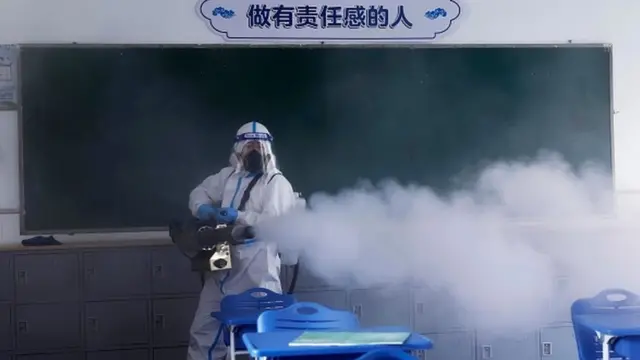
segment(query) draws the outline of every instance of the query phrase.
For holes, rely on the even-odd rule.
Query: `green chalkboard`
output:
[[[321,48],[230,47],[208,48],[26,47],[21,50],[22,129],[24,214],[23,229],[28,232],[80,231],[164,227],[171,218],[185,213],[189,191],[205,177],[226,165],[236,128],[252,119],[265,123],[275,136],[274,146],[282,169],[297,190],[306,195],[319,191],[334,192],[361,179],[379,180],[387,178],[427,185],[441,192],[453,187],[460,174],[471,175],[486,163],[498,159],[516,159],[534,156],[542,149],[559,152],[574,166],[590,160],[611,170],[611,55],[609,47],[415,48],[401,47]]]

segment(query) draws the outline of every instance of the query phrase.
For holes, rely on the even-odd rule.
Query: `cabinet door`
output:
[[[130,300],[128,301],[94,302],[85,304],[85,339],[87,347],[91,349],[105,349],[125,346],[144,345],[149,343],[148,308],[148,300]]]
[[[528,334],[515,335],[508,337],[498,337],[482,334],[478,335],[476,358],[479,360],[511,360],[515,359],[522,360],[539,360],[538,343],[538,335],[535,333],[526,333]]]
[[[541,329],[540,336],[540,353],[543,359],[555,360],[578,359],[577,347],[575,338],[573,328],[569,326],[562,327],[549,327]]]
[[[80,305],[76,303],[68,304],[46,304],[20,305],[16,306],[16,346],[19,351],[32,351],[49,349],[81,347]]]
[[[83,257],[84,283],[84,291],[86,300],[98,300],[119,299],[140,296],[149,296],[151,287],[150,270],[150,255],[147,249],[133,248],[127,249],[94,251],[85,253]]]
[[[464,310],[456,304],[455,300],[446,291],[437,291],[427,288],[415,288],[412,292],[412,307],[414,331],[422,333],[442,333],[452,331],[456,331],[467,330],[462,322]]]
[[[156,248],[151,251],[152,275],[152,290],[154,294],[184,294],[189,293],[198,294],[202,287],[199,273],[191,271],[191,267],[190,260],[179,251],[175,245],[170,247]]]
[[[187,347],[178,347],[174,348],[162,348],[154,349],[153,354],[153,360],[181,360],[187,358]],[[241,359],[241,356],[236,358]]]
[[[14,282],[12,260],[12,256],[8,253],[0,253],[0,301],[13,301],[14,295]]]
[[[0,351],[10,350],[13,346],[13,328],[11,312],[11,305],[7,304],[0,304]]]
[[[79,278],[79,266],[78,255],[75,253],[62,253],[58,254],[38,254],[16,255],[15,259],[16,299],[17,303],[27,303],[73,301],[78,301],[80,285]]]
[[[378,289],[352,290],[350,294],[350,303],[352,310],[359,318],[361,326],[365,327],[386,326],[397,326],[411,328],[411,309],[410,292],[409,287],[388,287],[390,288]]]
[[[180,299],[162,299],[153,301],[153,344],[159,346],[167,346],[187,344],[189,340],[189,329],[195,313],[198,304],[199,298],[184,298]]]
[[[432,340],[434,345],[432,349],[426,351],[424,358],[428,360],[474,360],[475,356],[475,347],[474,343],[475,337],[473,332],[450,332],[452,333],[430,334],[425,335]]]
[[[116,350],[106,351],[88,352],[86,355],[86,360],[147,360],[150,358],[148,349],[131,349],[129,350]]]

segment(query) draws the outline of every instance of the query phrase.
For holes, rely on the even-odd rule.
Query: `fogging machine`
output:
[[[175,221],[170,224],[170,237],[184,255],[190,259],[192,270],[200,273],[232,269],[232,246],[246,244],[249,239],[254,239],[256,235],[253,226],[229,225],[218,223],[214,220],[202,221],[192,217],[184,222]],[[251,180],[243,194],[237,211],[243,211],[253,188],[263,174],[259,174]],[[293,267],[293,276],[288,291],[289,295],[294,292],[299,270],[299,261]],[[306,203],[300,194],[296,194],[299,200]]]
[[[247,240],[255,238],[255,232],[252,226],[245,226],[239,227],[218,223],[214,220],[210,221],[202,221],[195,218],[191,218],[183,222],[174,221],[170,226],[170,237],[184,255],[190,259],[191,263],[191,270],[199,272],[210,272],[224,270],[230,270],[232,266],[231,246],[245,244]]]
[[[191,218],[183,222],[173,221],[170,225],[170,236],[172,240],[183,254],[190,259],[192,271],[203,273],[232,269],[232,247],[245,244],[256,236],[254,227],[248,226],[236,226],[216,223],[215,221],[202,221],[195,218]],[[299,269],[299,261],[293,267],[293,273],[287,293],[292,294],[295,290]]]

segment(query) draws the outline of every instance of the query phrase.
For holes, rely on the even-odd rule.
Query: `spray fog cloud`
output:
[[[611,177],[595,167],[585,166],[576,173],[558,157],[544,155],[534,161],[517,163],[499,162],[485,168],[474,183],[466,188],[441,196],[426,187],[414,186],[404,187],[391,180],[378,185],[362,184],[333,196],[316,194],[308,198],[310,209],[295,211],[260,226],[260,235],[267,240],[277,242],[282,251],[296,252],[312,274],[330,284],[346,286],[346,279],[358,287],[384,286],[408,282],[448,293],[459,307],[464,325],[495,331],[529,330],[544,324],[558,311],[567,311],[571,300],[578,296],[589,296],[605,287],[618,286],[637,289],[640,282],[625,271],[637,248],[632,239],[633,231],[626,231],[621,224],[595,230],[593,225],[612,213]],[[575,280],[561,293],[557,286],[558,276],[567,276]]]

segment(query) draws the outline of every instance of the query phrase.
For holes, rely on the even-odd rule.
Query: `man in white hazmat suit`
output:
[[[215,219],[221,222],[242,225],[255,225],[268,218],[280,215],[294,207],[296,203],[296,196],[289,182],[276,166],[276,159],[271,146],[272,136],[264,125],[257,122],[251,122],[241,126],[237,133],[229,167],[225,167],[217,173],[208,177],[190,193],[189,207],[193,215],[203,220]],[[188,352],[188,360],[207,360],[210,347],[214,346],[213,359],[224,359],[226,351],[221,335],[216,344],[213,343],[220,325],[218,321],[211,317],[211,312],[218,311],[221,299],[226,295],[237,294],[255,287],[266,288],[281,294],[280,271],[281,262],[275,244],[263,242],[258,240],[245,245],[234,246],[232,254],[232,269],[228,271],[218,271],[205,274],[205,280],[197,310],[190,331],[190,342]],[[247,188],[253,180],[254,184],[243,209],[239,209],[241,200]]]

